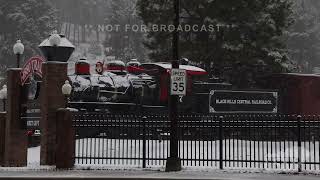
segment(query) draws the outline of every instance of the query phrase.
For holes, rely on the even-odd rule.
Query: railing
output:
[[[168,119],[164,116],[154,116],[151,118],[143,117],[135,115],[111,115],[99,113],[91,113],[89,114],[75,114],[75,124],[77,137],[76,146],[76,162],[80,164],[115,164],[140,165],[144,167],[147,165],[163,165],[164,160],[167,158],[168,146],[167,148],[168,140],[162,140],[161,133],[168,130],[167,122],[162,122],[163,119]]]
[[[228,115],[224,116],[206,115],[187,115],[185,116],[179,116],[179,126],[178,130],[179,146],[179,153],[183,166],[201,166],[219,168],[252,168],[269,169],[320,170],[320,148],[319,144],[320,134],[320,116],[303,116],[257,115]],[[164,166],[169,153],[170,146],[169,139],[170,135],[169,128],[170,124],[167,116],[161,115],[148,115],[144,116],[132,115],[117,115],[98,113],[76,113],[74,115],[77,138],[76,145],[76,163],[81,164],[98,164],[121,165],[128,165],[144,167],[151,166]]]

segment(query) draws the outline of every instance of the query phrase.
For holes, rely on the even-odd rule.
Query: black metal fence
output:
[[[305,116],[259,115],[228,115],[224,116],[208,115],[179,116],[179,126],[178,130],[179,140],[179,153],[183,166],[201,166],[219,168],[250,168],[271,169],[320,170],[320,148],[319,144],[320,136],[320,116]],[[76,145],[76,163],[81,164],[90,164],[119,165],[147,167],[154,166],[164,166],[169,153],[169,138],[170,134],[168,117],[163,115],[148,115],[144,116],[132,115],[117,115],[98,113],[74,113],[77,138]]]

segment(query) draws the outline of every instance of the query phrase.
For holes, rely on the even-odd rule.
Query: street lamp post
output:
[[[178,116],[177,118],[178,112],[178,95],[170,95],[169,104],[169,119],[171,124],[170,127],[170,156],[167,160],[166,167],[166,171],[180,171],[181,169],[181,161],[178,154],[178,132],[177,134],[178,128]],[[174,0],[174,5],[175,17],[174,22],[175,30],[173,34],[172,43],[172,47],[173,59],[171,63],[172,67],[172,69],[178,69],[179,67],[179,36],[178,27],[180,23],[179,21],[180,17],[180,0]]]
[[[2,89],[0,91],[0,99],[2,100],[3,106],[3,111],[6,111],[6,106],[7,92],[7,87],[5,84]]]
[[[65,97],[65,108],[67,108],[67,106],[71,92],[72,92],[72,87],[69,82],[70,81],[66,80],[64,85],[63,85],[61,89],[62,93]]]
[[[13,47],[13,51],[14,53],[17,57],[17,68],[21,67],[20,66],[20,58],[24,51],[24,46],[21,42],[21,40],[17,40]]]

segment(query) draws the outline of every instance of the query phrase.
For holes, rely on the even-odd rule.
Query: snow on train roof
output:
[[[81,59],[75,62],[76,63],[86,63],[90,65],[90,62],[88,60],[84,59]]]
[[[106,65],[112,65],[125,66],[125,63],[123,61],[119,60],[112,60],[114,61],[110,61],[106,62]]]
[[[188,65],[179,65],[179,68],[182,69],[189,71],[193,71],[206,72],[204,69],[194,66]],[[152,65],[156,65],[161,67],[165,69],[171,69],[172,65],[169,63],[145,63],[142,65],[148,65],[148,64]]]

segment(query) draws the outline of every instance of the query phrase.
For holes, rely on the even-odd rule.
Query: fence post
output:
[[[300,115],[297,116],[297,120],[298,136],[298,172],[301,172],[302,171],[301,156],[302,155],[301,148],[301,120],[302,116]]]
[[[143,157],[142,163],[142,167],[145,168],[146,168],[146,121],[147,117],[145,116],[142,117],[143,129],[143,155],[142,159]]]
[[[69,109],[67,109],[59,108],[56,113],[57,117],[57,121],[56,128],[57,126],[56,141],[56,150],[55,154],[56,160],[56,168],[59,169],[64,169],[71,168],[74,166],[75,162],[75,130],[73,126],[73,120],[71,112]]]
[[[223,122],[224,118],[223,116],[219,116],[219,168],[222,169],[223,169]]]

